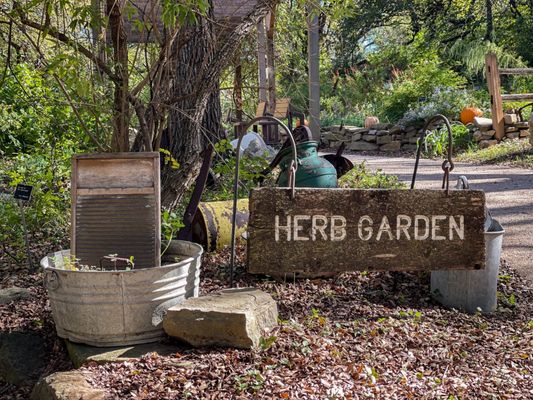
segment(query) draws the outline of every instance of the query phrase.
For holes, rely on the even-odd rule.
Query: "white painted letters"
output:
[[[291,216],[287,216],[287,224],[284,226],[280,226],[279,223],[279,217],[277,214],[275,217],[275,240],[276,242],[280,241],[279,232],[280,230],[284,230],[286,233],[286,241],[290,241],[291,239]]]
[[[361,240],[367,241],[372,237],[373,231],[372,224],[373,226],[373,220],[368,215],[364,215],[359,219],[358,228],[358,235]],[[363,228],[363,223],[366,222],[370,225],[368,226]],[[364,229],[364,234],[363,232]]]
[[[341,216],[332,216],[331,218],[331,222],[330,233],[331,241],[341,241],[345,239],[346,237],[346,221],[345,217]],[[336,221],[340,221],[340,225],[336,225]]]

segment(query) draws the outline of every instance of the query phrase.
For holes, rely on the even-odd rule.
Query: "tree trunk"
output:
[[[125,152],[129,151],[129,114],[128,91],[129,82],[128,75],[128,59],[127,36],[125,32],[122,16],[122,10],[124,6],[124,1],[111,0],[107,0],[106,5],[106,10],[109,21],[109,26],[113,48],[113,59],[115,66],[115,72],[119,82],[115,82],[114,97],[114,101],[113,134],[111,143],[113,152]]]
[[[486,24],[486,29],[485,40],[492,42],[494,42],[494,26],[493,15],[492,0],[486,0],[486,17],[487,21]]]
[[[168,103],[170,107],[168,122],[168,148],[181,166],[177,169],[173,169],[168,166],[163,166],[161,202],[162,206],[171,208],[177,205],[188,188],[197,176],[202,160],[200,155],[209,142],[215,142],[222,138],[220,101],[218,88],[221,70],[230,62],[242,39],[255,27],[258,22],[272,7],[276,0],[258,0],[254,11],[221,40],[217,42],[214,31],[217,22],[213,22],[212,7],[207,18],[199,17],[196,23],[187,29],[192,29],[191,39],[183,46],[171,52],[173,60],[171,87],[172,97]]]
[[[173,169],[167,165],[163,166],[161,202],[163,206],[172,208],[178,204],[182,195],[191,184],[196,176],[201,164],[201,153],[210,141],[216,142],[221,137],[221,127],[220,122],[221,112],[219,95],[218,90],[207,92],[198,92],[203,80],[205,68],[213,59],[216,39],[213,31],[214,25],[209,21],[212,15],[207,18],[199,18],[197,23],[190,27],[194,32],[190,41],[175,52],[172,69],[174,74],[171,92],[173,97],[177,99],[172,105],[168,120],[168,146],[173,156],[179,163],[179,169]]]

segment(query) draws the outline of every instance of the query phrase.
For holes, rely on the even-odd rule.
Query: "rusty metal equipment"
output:
[[[192,241],[202,245],[205,251],[209,252],[222,249],[231,244],[232,210],[232,200],[227,201],[201,202],[198,207],[191,225]],[[241,236],[246,230],[248,219],[248,199],[239,199],[237,203],[236,228],[236,240],[240,240]]]

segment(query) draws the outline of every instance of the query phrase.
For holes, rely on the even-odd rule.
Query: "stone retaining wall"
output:
[[[397,125],[386,123],[378,123],[369,128],[361,128],[353,126],[333,126],[326,128],[322,135],[322,141],[327,147],[334,148],[338,148],[342,142],[346,143],[348,149],[356,151],[396,151],[400,150],[415,151],[417,147],[417,141],[422,132],[422,127]]]
[[[347,126],[335,125],[323,129],[321,137],[324,145],[330,148],[338,148],[342,142],[346,143],[346,149],[357,151],[416,151],[417,147],[417,142],[422,133],[422,125],[414,125],[408,126],[397,124],[379,123],[367,128],[362,128],[354,126]],[[469,126],[472,138],[482,149],[499,143],[494,137],[495,132],[492,128],[492,120],[485,118],[476,118],[475,123]],[[503,140],[514,139],[527,139],[530,135],[530,129],[527,121],[518,121],[517,114],[505,114],[505,130],[506,134]]]

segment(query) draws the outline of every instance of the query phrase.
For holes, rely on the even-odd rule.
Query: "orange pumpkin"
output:
[[[463,124],[468,124],[473,122],[475,117],[480,117],[484,114],[483,113],[479,108],[475,107],[466,107],[461,111],[460,115],[460,119]]]
[[[379,124],[379,118],[374,116],[370,116],[365,118],[364,125],[365,128],[369,128],[376,124]]]

